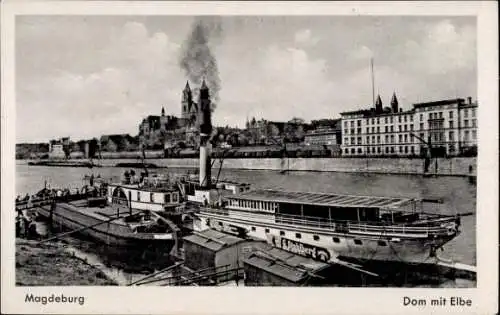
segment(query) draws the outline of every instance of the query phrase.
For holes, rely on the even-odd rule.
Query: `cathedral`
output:
[[[151,115],[143,119],[139,127],[139,135],[149,135],[157,130],[174,131],[182,131],[185,135],[185,141],[188,143],[193,143],[202,119],[199,109],[199,104],[209,104],[206,106],[210,106],[209,89],[206,84],[205,80],[203,80],[199,92],[199,102],[193,102],[193,93],[188,81],[182,93],[181,104],[181,117],[179,118],[175,116],[165,115],[165,109],[161,108],[161,116]]]

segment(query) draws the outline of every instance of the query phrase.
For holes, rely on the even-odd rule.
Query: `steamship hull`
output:
[[[337,258],[345,258],[363,261],[389,261],[405,263],[422,263],[429,262],[437,250],[457,236],[459,232],[455,232],[438,238],[430,237],[421,237],[409,235],[400,235],[383,232],[378,234],[366,235],[362,233],[337,233],[330,229],[322,228],[301,227],[294,225],[276,223],[272,217],[267,222],[247,220],[214,213],[215,212],[203,208],[197,215],[199,220],[196,225],[195,230],[213,229],[223,232],[267,241],[276,247],[301,255],[328,262],[334,263]]]
[[[111,218],[96,214],[92,208],[74,206],[70,203],[57,203],[52,212],[52,222],[70,230],[83,229],[77,233],[89,238],[99,243],[119,248],[130,249],[138,249],[148,251],[153,251],[159,253],[169,253],[175,243],[172,235],[161,233],[134,233],[127,224],[120,220],[104,223]],[[50,206],[41,206],[36,209],[39,214],[49,220],[51,216]]]

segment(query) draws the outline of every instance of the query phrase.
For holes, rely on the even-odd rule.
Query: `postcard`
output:
[[[258,2],[8,1],[2,4],[2,313],[119,314],[432,314],[449,313],[486,314],[497,312],[498,241],[498,23],[495,2]]]

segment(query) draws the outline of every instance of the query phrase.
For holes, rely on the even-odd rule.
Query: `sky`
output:
[[[374,60],[375,94],[380,94],[385,107],[395,91],[401,107],[409,109],[413,103],[460,97],[477,97],[476,19],[472,17],[434,17],[316,16],[312,17],[278,16],[226,17],[211,17],[219,31],[210,38],[209,45],[217,61],[221,86],[213,118],[214,125],[243,127],[247,118],[287,121],[294,117],[306,119],[339,118],[341,112],[369,107],[372,103],[370,59]],[[181,96],[187,77],[179,64],[182,44],[189,35],[196,17],[184,16],[16,16],[16,142],[46,142],[54,138],[69,136],[74,140],[87,139],[105,134],[127,133],[137,135],[139,123],[148,115],[159,115],[163,106],[168,115],[180,116]]]

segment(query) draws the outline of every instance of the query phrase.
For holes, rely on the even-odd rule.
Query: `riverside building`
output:
[[[390,107],[383,107],[382,101],[379,94],[373,108],[345,112],[341,113],[342,129],[342,156],[401,156],[405,157],[426,155],[430,143],[433,156],[452,156],[462,154],[477,148],[477,102],[473,102],[469,96],[467,103],[461,98],[414,104],[412,109],[404,110],[399,106],[395,92],[391,99]]]

